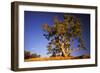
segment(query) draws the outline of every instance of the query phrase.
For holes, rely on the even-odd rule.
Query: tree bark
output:
[[[64,56],[65,57],[67,57],[68,56],[65,51],[64,47],[64,43],[61,43],[61,49]]]

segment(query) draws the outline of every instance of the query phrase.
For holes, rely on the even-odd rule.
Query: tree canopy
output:
[[[44,34],[45,38],[49,41],[50,41],[47,46],[48,50],[48,54],[51,54],[51,56],[64,56],[62,57],[70,56],[71,53],[78,50],[82,49],[86,49],[83,38],[82,37],[82,30],[81,26],[82,28],[79,18],[76,17],[72,15],[64,15],[63,17],[63,21],[58,20],[58,18],[56,15],[54,18],[54,24],[51,26],[48,24],[47,23],[42,25],[42,27],[45,33]],[[74,49],[73,43],[77,38],[78,40],[78,44],[76,49]],[[73,46],[73,48],[70,47]]]

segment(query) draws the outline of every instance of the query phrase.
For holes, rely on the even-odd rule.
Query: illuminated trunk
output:
[[[65,57],[67,57],[68,56],[65,51],[64,47],[64,43],[61,43],[61,49],[64,56]]]

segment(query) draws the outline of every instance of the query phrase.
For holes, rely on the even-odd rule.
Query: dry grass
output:
[[[64,60],[75,59],[82,59],[91,58],[88,56],[82,56],[82,58],[79,57],[81,56],[77,57],[73,57],[71,56],[65,57],[58,56],[56,57],[51,57],[39,58],[35,58],[25,59],[25,62],[36,61],[42,61],[55,60]]]

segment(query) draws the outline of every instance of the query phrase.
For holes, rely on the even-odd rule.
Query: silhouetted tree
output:
[[[24,59],[35,58],[40,57],[40,55],[35,54],[37,53],[31,53],[30,51],[26,51],[25,49],[24,54]]]

